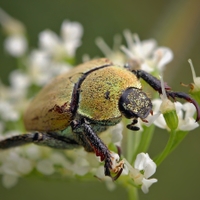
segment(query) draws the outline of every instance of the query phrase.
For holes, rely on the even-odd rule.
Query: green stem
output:
[[[127,160],[131,163],[132,158],[137,148],[140,141],[140,134],[127,129]]]
[[[137,149],[139,144],[140,144],[141,138],[141,133],[139,132],[134,131],[127,129],[125,129],[124,139],[125,137],[126,139],[126,143],[124,144],[126,147],[126,159],[127,159],[130,164],[131,162],[131,161]],[[124,120],[124,124],[127,124],[131,122],[128,120]]]
[[[174,130],[170,132],[170,136],[168,142],[163,151],[158,157],[154,160],[157,165],[157,166],[161,164],[164,159],[168,156],[171,151],[173,146],[176,139],[176,131]]]
[[[126,188],[128,189],[129,200],[139,200],[138,189],[135,187],[130,186]]]
[[[131,163],[133,163],[137,155],[138,154],[142,152],[146,152],[151,142],[151,138],[152,139],[155,127],[156,126],[152,125],[149,127],[144,127],[144,131],[141,133],[141,137],[140,142],[131,160]]]
[[[173,144],[171,149],[170,152],[170,153],[181,143],[188,133],[189,132],[181,131],[177,131],[176,133],[176,137]]]

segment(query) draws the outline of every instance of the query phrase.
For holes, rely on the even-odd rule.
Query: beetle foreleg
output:
[[[134,70],[133,73],[138,77],[136,78],[141,78],[150,85],[153,89],[157,91],[161,94],[162,94],[162,92],[161,81],[155,77],[148,73],[142,70]],[[165,83],[164,82],[165,89],[166,91],[172,89]]]
[[[119,170],[117,170],[117,173],[115,177],[112,177],[111,174],[110,170],[114,171],[113,170],[113,164],[112,159],[113,159],[110,152],[107,147],[101,140],[93,131],[90,125],[86,122],[83,125],[85,129],[85,133],[84,134],[89,142],[93,148],[96,154],[96,156],[100,156],[102,162],[103,161],[105,160],[104,168],[104,172],[105,176],[109,176],[110,177],[114,180],[116,180],[121,174],[123,170],[123,166],[122,168],[121,166]]]
[[[133,73],[139,78],[141,78],[150,85],[153,89],[157,91],[161,94],[162,94],[162,92],[161,81],[157,79],[157,78],[146,72],[142,70],[134,70]],[[196,121],[199,121],[200,119],[200,108],[197,102],[188,95],[182,92],[176,92],[170,91],[171,88],[165,83],[164,87],[165,87],[167,97],[169,98],[170,96],[174,101],[176,97],[177,98],[181,98],[184,99],[189,102],[193,104],[195,107],[197,111],[197,114]]]
[[[122,173],[123,167],[120,166],[122,165],[119,161],[119,165],[115,166],[113,166],[113,158],[111,154],[111,153],[107,147],[92,129],[90,124],[84,119],[80,122],[76,121],[73,121],[71,125],[73,130],[75,131],[76,127],[78,130],[78,128],[83,127],[84,130],[83,133],[78,132],[80,133],[78,134],[82,134],[87,141],[89,143],[82,143],[82,144],[87,151],[88,147],[87,145],[89,144],[93,150],[95,152],[96,156],[100,156],[100,160],[105,162],[104,166],[104,170],[105,176],[109,176],[110,177],[114,180],[116,180],[120,175]],[[115,177],[111,177],[111,171],[115,171],[116,169],[116,175]],[[80,138],[80,135],[79,136]]]

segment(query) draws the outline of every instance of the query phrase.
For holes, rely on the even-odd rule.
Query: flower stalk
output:
[[[139,200],[138,189],[135,187],[130,186],[132,185],[128,185],[127,188],[128,192],[128,196],[129,198],[127,199],[132,200]]]
[[[159,166],[171,152],[176,139],[176,132],[177,131],[173,130],[169,133],[170,135],[169,139],[164,149],[158,157],[154,159],[155,162],[157,166]]]

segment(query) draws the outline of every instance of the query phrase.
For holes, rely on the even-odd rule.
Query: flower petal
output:
[[[9,188],[10,188],[16,185],[18,181],[18,176],[16,176],[8,174],[4,174],[2,178],[2,182],[4,186],[4,187]]]
[[[187,118],[189,119],[183,121],[183,122],[179,124],[179,130],[185,131],[189,131],[193,130],[198,127],[200,126],[198,125],[200,124],[196,123],[195,119],[191,118]]]
[[[78,22],[71,22],[67,20],[66,20],[62,23],[61,28],[61,34],[64,40],[65,41],[76,40],[82,37],[83,33],[83,29],[82,25]]]
[[[146,158],[146,154],[145,153],[141,153],[137,155],[134,165],[134,169],[135,168],[139,170],[144,170],[144,165]]]
[[[43,159],[45,160],[42,160],[38,162],[36,167],[38,171],[45,175],[50,175],[54,173],[55,171],[54,166],[53,168],[53,163],[49,160],[47,159]]]
[[[116,144],[117,145],[121,146],[121,142],[123,138],[122,132],[123,130],[123,123],[119,123],[111,129],[111,139],[112,143]]]
[[[143,178],[142,183],[143,183],[141,188],[144,193],[148,193],[149,192],[149,188],[152,184],[157,182],[158,180],[154,178],[152,179],[147,179]]]
[[[171,49],[165,47],[162,47],[158,48],[154,53],[154,57],[156,58],[154,58],[157,62],[157,66],[160,71],[163,71],[164,70],[164,66],[170,62],[171,62],[171,61],[173,58],[173,51],[172,53]]]
[[[144,177],[148,178],[153,175],[156,171],[156,167],[157,167],[155,163],[154,163],[152,159],[148,158],[150,159],[146,160],[146,164],[145,162],[146,165],[144,169]]]
[[[200,86],[200,77],[197,77],[195,72],[193,64],[191,59],[188,60],[188,61],[190,65],[192,73],[194,83],[198,89]]]
[[[135,162],[134,167],[139,170],[144,170],[144,177],[147,178],[148,178],[155,173],[156,169],[156,165],[153,161],[149,156],[148,153],[141,153],[137,155]]]
[[[41,48],[42,49],[50,53],[51,53],[56,50],[55,49],[55,48],[60,45],[61,42],[59,38],[53,31],[49,30],[44,30],[46,31],[42,31],[39,35],[39,44]]]
[[[7,37],[5,41],[4,46],[7,52],[11,55],[15,57],[19,57],[21,56],[26,52],[27,48],[27,43],[26,38],[22,35],[14,35]]]

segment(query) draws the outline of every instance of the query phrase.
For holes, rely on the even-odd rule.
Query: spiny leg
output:
[[[75,141],[67,138],[61,137],[57,138],[52,135],[50,132],[50,134],[44,133],[36,132],[34,133],[24,134],[11,137],[4,140],[0,141],[0,149],[6,149],[23,145],[33,143],[38,145],[47,146],[54,148],[61,149],[70,149],[80,145]]]
[[[102,162],[103,161],[105,160],[105,166],[104,164],[105,174],[107,176],[111,176],[110,171],[111,168],[112,170],[112,163],[111,159],[110,152],[107,147],[95,133],[94,133],[89,124],[84,123],[83,125],[85,129],[85,133],[84,134],[92,147],[94,150],[96,154],[96,156],[100,156]]]
[[[87,145],[89,144],[90,146],[94,151],[96,155],[96,156],[100,156],[101,161],[105,161],[104,170],[105,175],[110,177],[114,180],[116,180],[121,174],[123,170],[123,167],[121,167],[121,169],[117,171],[117,173],[115,177],[111,177],[111,172],[109,171],[113,170],[113,164],[112,160],[113,158],[111,154],[111,153],[107,147],[97,135],[92,129],[90,124],[84,119],[80,122],[76,121],[73,121],[71,124],[72,128],[76,133],[76,129],[80,128],[80,126],[83,127],[84,131],[81,134],[80,132],[78,133],[83,135],[88,142],[84,144]],[[86,146],[84,146],[87,151],[88,147]]]

